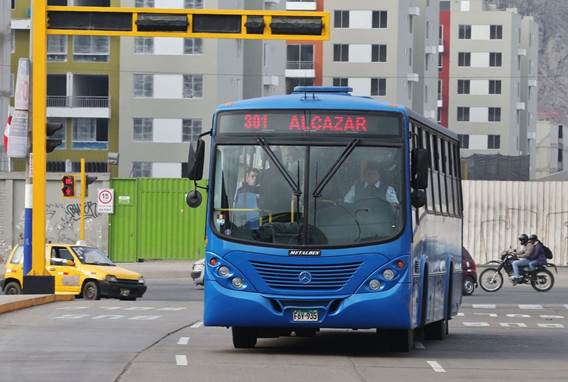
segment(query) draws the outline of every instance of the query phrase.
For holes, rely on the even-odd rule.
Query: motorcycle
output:
[[[497,267],[490,267],[481,272],[479,279],[479,283],[482,289],[488,292],[496,292],[502,287],[504,282],[503,271],[511,278],[513,274],[513,269],[512,265],[513,261],[518,260],[515,250],[508,249],[501,254],[501,261],[491,261],[487,264],[498,264]],[[524,284],[530,284],[537,292],[547,292],[553,287],[555,280],[553,274],[546,268],[553,268],[558,274],[556,265],[552,263],[538,266],[533,270],[529,270],[527,265],[520,269],[521,279],[514,284],[512,280],[513,285]]]

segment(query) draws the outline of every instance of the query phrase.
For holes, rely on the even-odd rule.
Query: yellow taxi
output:
[[[140,274],[115,265],[112,261],[97,248],[79,242],[75,244],[46,244],[46,269],[55,278],[55,294],[70,294],[89,300],[97,300],[102,297],[132,300],[143,296],[147,288],[144,278]],[[0,283],[5,294],[20,294],[22,290],[23,258],[23,246],[16,246],[6,260],[4,278]]]

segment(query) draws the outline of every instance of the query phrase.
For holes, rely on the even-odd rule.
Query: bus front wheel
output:
[[[410,330],[404,329],[390,329],[386,330],[382,329],[377,329],[377,333],[381,341],[384,341],[388,347],[389,350],[393,352],[409,352],[413,349],[414,345],[414,332],[411,328]]]
[[[232,338],[234,347],[238,349],[241,348],[254,348],[257,342],[257,333],[255,328],[236,327],[232,327]]]

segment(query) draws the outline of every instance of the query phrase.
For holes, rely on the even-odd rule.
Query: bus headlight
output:
[[[242,279],[239,277],[234,277],[231,282],[234,288],[240,289],[244,287],[243,279]]]
[[[220,266],[218,270],[217,271],[219,276],[223,277],[227,277],[230,273],[230,271],[228,267],[226,266]]]
[[[379,281],[380,280],[372,279],[371,278],[368,285],[371,290],[375,291],[379,290],[379,289],[381,285]]]
[[[395,275],[395,273],[390,269],[385,269],[383,272],[383,276],[385,280],[390,281],[394,279]]]

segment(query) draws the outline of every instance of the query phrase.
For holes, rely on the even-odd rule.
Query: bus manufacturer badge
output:
[[[300,272],[298,277],[300,282],[303,284],[307,284],[311,282],[312,280],[312,276],[310,272],[306,271],[301,271],[303,272]]]
[[[320,256],[321,254],[321,250],[311,250],[295,249],[291,249],[287,252],[289,256]]]

